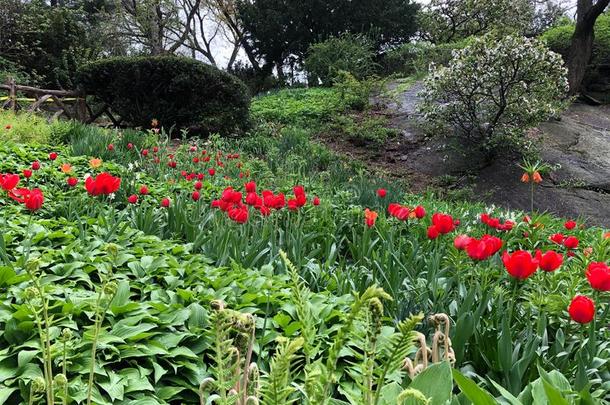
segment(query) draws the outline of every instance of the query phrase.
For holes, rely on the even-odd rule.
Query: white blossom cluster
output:
[[[497,136],[520,137],[526,130],[551,117],[559,114],[566,104],[565,99],[568,90],[567,71],[560,55],[550,51],[538,40],[514,35],[499,37],[489,34],[474,40],[468,47],[454,52],[454,58],[447,67],[431,66],[429,76],[425,79],[419,109],[425,120],[437,128],[453,128],[462,136],[487,143]]]

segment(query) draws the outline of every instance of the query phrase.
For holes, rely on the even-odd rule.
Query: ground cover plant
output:
[[[388,180],[359,163],[337,155],[313,140],[312,134],[332,119],[323,108],[303,119],[302,109],[333,102],[334,112],[350,110],[336,88],[278,92],[254,100],[252,114],[259,123],[249,136],[238,139],[169,140],[158,121],[144,132],[81,128],[58,144],[5,141],[0,146],[0,288],[0,398],[4,403],[227,404],[340,404],[451,403],[572,404],[605,403],[610,399],[608,335],[610,232],[586,225],[583,218],[564,219],[537,212],[510,212],[469,202],[444,202],[431,193],[412,195],[404,184]],[[532,169],[527,180],[537,182],[541,175]]]

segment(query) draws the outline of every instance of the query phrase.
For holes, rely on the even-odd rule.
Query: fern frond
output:
[[[291,294],[298,320],[301,324],[301,335],[303,338],[303,350],[305,354],[305,360],[308,365],[310,360],[316,356],[316,349],[314,345],[317,332],[316,322],[311,310],[309,297],[311,296],[311,292],[308,287],[304,284],[295,266],[289,259],[284,251],[280,250],[280,255],[285,264],[288,269],[291,279],[292,284],[291,289]]]
[[[412,316],[406,320],[401,321],[397,326],[398,331],[392,337],[382,351],[382,357],[380,360],[382,363],[381,371],[378,377],[376,385],[375,403],[377,403],[383,386],[388,375],[400,370],[404,361],[410,350],[412,350],[414,341],[416,336],[414,330],[417,324],[421,322],[424,314],[412,315]]]
[[[270,364],[270,371],[267,377],[262,380],[261,391],[263,403],[270,405],[285,405],[295,401],[294,399],[290,400],[289,397],[295,390],[291,385],[291,371],[292,365],[297,357],[297,353],[303,346],[303,338],[300,337],[296,339],[279,342],[276,353]]]

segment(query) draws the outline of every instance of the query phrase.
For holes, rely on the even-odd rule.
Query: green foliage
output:
[[[175,125],[181,127],[190,127],[193,132],[207,134],[217,132],[226,135],[242,131],[248,126],[248,114],[249,100],[248,91],[244,84],[235,77],[203,63],[187,58],[168,56],[160,57],[130,57],[102,59],[84,66],[79,72],[79,86],[97,99],[108,104],[124,121],[137,126],[148,127],[153,119],[159,120],[163,126],[168,128]]]
[[[384,74],[388,75],[396,73],[407,76],[412,75],[421,76],[427,74],[430,64],[445,66],[452,60],[452,55],[453,51],[462,49],[467,46],[471,41],[470,37],[457,42],[443,43],[436,44],[425,42],[406,43],[392,49],[385,53],[381,62],[382,69]]]
[[[595,33],[591,65],[607,64],[610,60],[610,15],[602,14],[596,21],[594,29]],[[571,38],[574,32],[574,23],[567,19],[564,19],[561,24],[548,30],[541,35],[540,39],[545,42],[551,50],[560,54],[566,59],[568,56],[571,43]]]
[[[475,35],[482,35],[495,30],[508,34],[523,34],[527,32],[532,22],[535,10],[531,1],[523,0],[431,0],[418,15],[418,21],[424,38],[434,43],[453,42]]]
[[[507,36],[500,38],[492,33],[473,41],[471,45],[455,53],[455,57],[448,66],[434,69],[424,82],[423,99],[419,106],[424,118],[433,128],[443,131],[453,131],[459,137],[488,150],[492,150],[501,144],[522,149],[524,144],[523,135],[525,130],[550,117],[557,115],[567,105],[563,100],[567,91],[566,70],[559,55],[549,51],[540,41],[517,36]]]
[[[346,34],[339,37],[332,37],[325,41],[311,45],[308,50],[307,57],[304,62],[304,67],[308,74],[309,83],[315,84],[319,83],[324,86],[330,86],[337,80],[341,71],[348,72],[359,81],[372,75],[376,69],[376,65],[374,59],[375,54],[372,45],[369,40],[364,37]]]
[[[73,123],[66,121],[60,121],[56,120],[49,124],[45,118],[34,114],[26,113],[14,113],[10,111],[0,111],[0,137],[3,141],[32,142],[59,144],[68,138],[72,129]]]
[[[346,0],[335,0],[322,2],[307,0],[258,0],[238,2],[239,15],[245,30],[247,43],[257,57],[265,61],[263,71],[270,73],[274,67],[281,66],[293,56],[297,63],[301,63],[311,45],[338,36],[343,33],[364,34],[370,37],[376,50],[385,45],[403,42],[409,39],[416,31],[415,16],[418,5],[410,0],[399,0],[359,2],[353,2]]]
[[[332,116],[356,106],[361,106],[362,101],[358,94],[347,92],[342,93],[336,89],[317,88],[313,89],[285,89],[268,95],[256,97],[252,102],[251,115],[254,120],[262,120],[278,122],[284,124],[298,124],[305,127],[309,124],[326,121]]]
[[[384,145],[390,139],[394,137],[398,134],[397,130],[388,127],[388,120],[386,117],[370,115],[365,113],[361,115],[345,115],[334,117],[328,128],[333,136],[338,135],[346,138],[357,145],[372,144],[378,146]]]
[[[52,7],[41,1],[23,2],[12,0],[0,0],[0,8],[6,13],[3,22],[9,26],[2,26],[2,30],[5,34],[0,45],[0,57],[13,63],[18,68],[15,70],[28,74],[17,78],[24,79],[35,79],[22,84],[39,84],[44,87],[59,88],[72,88],[74,79],[78,66],[95,54],[95,44],[97,39],[88,25],[89,20],[81,8],[75,7]]]

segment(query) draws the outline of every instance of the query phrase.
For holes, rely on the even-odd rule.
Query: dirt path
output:
[[[400,135],[381,148],[357,147],[346,141],[336,140],[331,146],[341,152],[362,160],[397,177],[408,178],[416,193],[428,187],[441,184],[455,188],[470,187],[474,190],[474,198],[479,200],[513,209],[527,210],[529,206],[528,186],[520,182],[521,171],[514,160],[500,159],[483,168],[480,158],[451,147],[449,142],[439,138],[427,139],[417,124],[419,118],[416,112],[417,94],[422,88],[422,84],[418,82],[407,89],[401,89],[400,83],[390,83],[388,89],[399,90],[390,101],[377,98],[372,99],[373,104],[385,104],[387,108],[379,111],[390,119],[391,126],[400,130]],[[561,167],[545,179],[536,192],[536,210],[547,211],[566,217],[581,217],[591,224],[610,227],[610,106],[594,107],[575,103],[562,115],[561,120],[544,123],[527,134],[541,146],[542,160]]]

